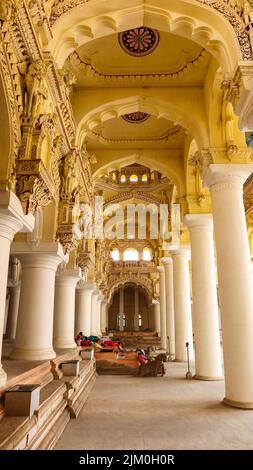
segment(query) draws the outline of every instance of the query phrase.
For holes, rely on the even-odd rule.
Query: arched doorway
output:
[[[131,283],[119,287],[113,294],[109,308],[108,322],[109,324],[109,330],[124,331],[146,331],[151,330],[151,321],[149,309],[149,301],[146,292],[141,287]]]

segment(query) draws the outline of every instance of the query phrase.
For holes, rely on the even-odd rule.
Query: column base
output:
[[[0,386],[4,386],[6,384],[7,380],[7,375],[3,368],[2,367],[1,365],[0,368]]]
[[[216,376],[218,377],[212,376],[201,376],[196,374],[193,378],[197,380],[210,381],[217,381],[224,380],[224,377],[222,376]]]
[[[54,343],[54,347],[57,349],[73,349],[77,347],[77,344],[74,342],[67,342],[63,343]]]
[[[20,360],[39,361],[52,359],[56,357],[56,354],[53,348],[41,349],[31,349],[15,348],[12,352],[9,357],[12,359]]]
[[[253,409],[253,402],[239,402],[231,400],[230,400],[225,397],[223,400],[223,403],[229,406],[238,408],[243,409]]]

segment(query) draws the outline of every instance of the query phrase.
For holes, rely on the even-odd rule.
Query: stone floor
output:
[[[181,363],[166,363],[166,375],[162,378],[141,378],[125,376],[103,376],[99,377],[84,409],[76,420],[71,420],[56,447],[57,450],[64,449],[103,450],[130,449],[156,450],[199,449],[253,449],[253,411],[242,410],[231,408],[221,403],[224,393],[224,381],[208,382],[185,379],[186,365]]]

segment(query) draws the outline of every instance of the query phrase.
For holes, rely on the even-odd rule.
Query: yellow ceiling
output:
[[[173,123],[163,118],[158,119],[151,115],[146,121],[137,123],[130,123],[125,121],[122,117],[111,119],[96,127],[89,133],[86,139],[87,145],[90,150],[105,148],[128,148],[135,149],[136,147],[140,148],[175,149],[182,148],[185,134],[183,129],[179,126],[173,125]]]
[[[77,86],[81,87],[100,86],[115,86],[116,83],[126,87],[135,86],[139,82],[155,86],[174,85],[176,80],[177,85],[190,86],[197,86],[203,83],[210,60],[210,54],[198,45],[192,41],[169,33],[159,32],[160,40],[155,50],[148,55],[141,57],[135,57],[130,55],[121,48],[118,39],[118,34],[115,34],[94,40],[84,45],[72,54],[69,60],[69,65],[77,78]]]

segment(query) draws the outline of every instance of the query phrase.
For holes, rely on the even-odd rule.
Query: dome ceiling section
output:
[[[94,86],[119,86],[124,87],[145,85],[154,86],[197,86],[203,84],[211,58],[210,54],[191,40],[174,35],[170,33],[160,32],[143,27],[93,40],[77,49],[68,60],[68,65],[77,78],[77,86],[89,87]],[[108,52],[111,57],[108,61]]]
[[[119,148],[146,149],[150,148],[165,149],[182,149],[184,144],[185,131],[180,125],[174,124],[166,119],[162,118],[157,119],[156,117],[145,113],[138,112],[120,116],[117,118],[110,119],[102,124],[97,126],[89,132],[86,138],[87,147],[91,150],[107,148]]]

